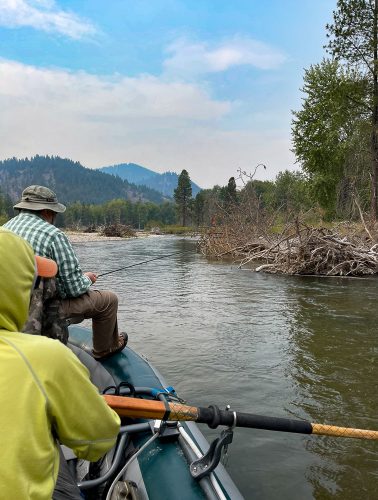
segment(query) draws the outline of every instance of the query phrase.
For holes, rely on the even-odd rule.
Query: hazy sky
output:
[[[127,162],[137,163],[158,172],[188,170],[191,179],[202,187],[224,184],[241,169],[251,173],[260,162],[266,165],[266,170],[259,167],[256,178],[273,180],[279,171],[298,169],[291,151],[291,110],[299,109],[304,68],[320,61],[325,54],[325,23],[330,22],[337,0],[0,0],[0,159],[49,154],[70,158],[92,168]]]

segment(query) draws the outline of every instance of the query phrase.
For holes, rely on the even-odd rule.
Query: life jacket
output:
[[[60,305],[60,300],[57,295],[56,278],[39,278],[31,296],[28,319],[23,327],[22,332],[37,335],[42,335],[50,338],[59,340],[66,345],[68,341],[69,332],[68,331],[68,323],[66,319],[61,317],[59,313]]]

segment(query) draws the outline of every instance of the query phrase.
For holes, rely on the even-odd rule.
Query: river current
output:
[[[146,356],[183,398],[193,405],[204,406],[216,404],[223,409],[228,403],[234,410],[272,416],[300,419],[340,426],[378,430],[377,360],[378,350],[377,318],[378,282],[376,278],[358,279],[297,277],[262,274],[227,263],[209,261],[196,252],[196,243],[194,239],[164,236],[152,236],[138,239],[74,244],[83,269],[100,273],[179,251],[176,255],[100,277],[95,285],[100,289],[111,289],[119,296],[119,328],[129,333],[129,345]],[[227,469],[246,499],[290,500],[321,499],[378,499],[378,441],[300,435],[250,429],[236,429],[233,442],[229,447]],[[209,440],[220,433],[201,425],[201,429]]]

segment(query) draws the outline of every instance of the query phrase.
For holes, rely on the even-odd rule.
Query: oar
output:
[[[118,396],[104,395],[107,404],[117,412],[120,416],[177,421],[194,421],[198,423],[207,423],[212,429],[219,425],[243,427],[304,434],[311,434],[364,439],[378,440],[378,431],[341,427],[291,419],[262,416],[253,414],[222,410],[214,406],[206,408],[173,403]]]

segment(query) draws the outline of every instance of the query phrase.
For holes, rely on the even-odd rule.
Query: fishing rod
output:
[[[378,431],[372,430],[342,427],[293,419],[264,416],[254,414],[237,412],[230,410],[221,410],[214,405],[207,408],[192,406],[176,403],[148,400],[136,398],[108,395],[104,395],[107,404],[120,416],[178,421],[194,421],[198,423],[206,423],[211,428],[215,428],[220,425],[231,427],[242,427],[303,434],[311,434],[351,438],[378,440]]]
[[[178,251],[180,252],[175,252],[171,254],[161,256],[154,258],[141,262],[140,262],[126,266],[116,269],[103,273],[97,275],[97,278],[119,271],[136,266],[147,263],[153,261],[169,257],[174,255],[181,254],[184,252],[182,251]]]

